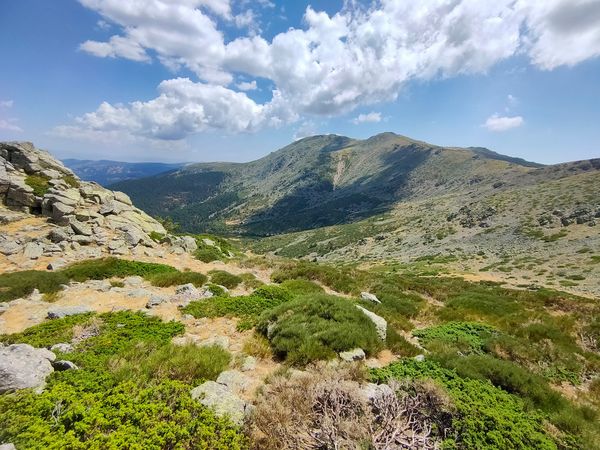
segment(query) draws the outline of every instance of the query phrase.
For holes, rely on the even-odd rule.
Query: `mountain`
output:
[[[261,236],[351,222],[391,210],[398,202],[473,189],[476,184],[479,189],[498,183],[523,183],[523,177],[538,169],[541,165],[507,157],[481,148],[445,148],[390,133],[384,133],[365,140],[357,140],[335,135],[315,136],[297,141],[261,159],[248,163],[214,163],[192,164],[175,171],[147,178],[116,183],[115,188],[126,192],[145,209],[156,215],[171,217],[189,231],[213,231]]]
[[[66,159],[62,162],[82,179],[88,181],[94,181],[104,186],[108,186],[121,181],[147,177],[174,170],[181,168],[185,164],[179,163],[172,164],[149,162],[134,163],[105,160],[90,160]]]

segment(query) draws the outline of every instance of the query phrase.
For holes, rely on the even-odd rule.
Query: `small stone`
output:
[[[62,268],[66,265],[66,261],[62,258],[58,258],[58,259],[52,261],[47,265],[47,269],[50,270],[58,270]]]
[[[91,227],[75,219],[70,220],[70,225],[74,232],[78,235],[88,236],[92,236],[92,231]]]
[[[79,305],[75,306],[56,306],[49,309],[47,315],[48,319],[56,319],[79,314],[83,314],[88,313],[93,311],[87,306],[83,305]]]
[[[425,355],[421,354],[414,356],[414,360],[418,362],[423,362],[425,359]]]
[[[382,303],[381,302],[377,297],[377,296],[371,293],[365,292],[361,292],[361,299],[372,302],[378,304]]]
[[[366,356],[364,350],[360,348],[355,348],[355,349],[344,352],[340,352],[339,355],[342,360],[350,362],[355,361],[364,360]]]
[[[130,276],[123,279],[123,282],[126,287],[137,287],[142,285],[144,280],[141,276]]]
[[[57,360],[52,363],[52,365],[56,371],[77,370],[79,369],[77,365],[70,361],[66,360]]]
[[[54,228],[49,232],[48,237],[53,243],[58,243],[69,239],[69,235],[73,233],[66,232],[67,228]],[[69,228],[68,230],[71,231]]]
[[[66,353],[70,353],[74,351],[74,347],[71,344],[67,343],[57,343],[59,344],[55,344],[49,349],[54,352]]]
[[[252,406],[241,399],[237,395],[232,392],[225,386],[213,381],[208,381],[191,390],[190,394],[193,399],[198,401],[205,406],[213,409],[216,415],[221,416],[228,416],[232,422],[238,425],[242,425],[245,418],[252,410]]]
[[[241,371],[244,372],[251,371],[255,369],[256,367],[256,358],[252,356],[249,356],[245,357],[240,368]]]

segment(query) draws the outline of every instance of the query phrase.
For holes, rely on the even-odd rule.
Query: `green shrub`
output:
[[[38,197],[42,197],[46,194],[50,187],[49,182],[49,178],[45,176],[41,175],[37,175],[28,175],[25,179],[25,183],[33,189],[34,195]]]
[[[256,328],[269,339],[275,354],[293,364],[303,365],[315,360],[332,358],[339,352],[361,347],[368,354],[374,354],[381,349],[381,342],[378,337],[373,323],[348,300],[323,294],[302,297],[283,304],[266,312]]]
[[[462,378],[452,371],[442,368],[432,361],[418,362],[411,360],[403,360],[381,369],[372,369],[373,381],[384,382],[391,378],[406,379],[432,379],[442,384],[446,389],[456,409],[456,416],[452,422],[452,432],[444,444],[449,448],[484,449],[557,449],[556,443],[544,432],[543,418],[540,414],[526,410],[524,404],[519,398],[500,389],[485,381]]]
[[[416,336],[425,347],[429,348],[433,345],[438,345],[449,346],[456,349],[461,352],[466,353],[474,352],[478,353],[482,352],[488,339],[497,333],[494,328],[480,323],[472,322],[450,322],[445,324],[417,330],[413,331],[413,335]]]
[[[152,231],[149,233],[149,237],[154,241],[158,243],[161,243],[165,237],[166,236],[165,234],[154,231]]]
[[[406,357],[415,356],[421,353],[421,350],[417,347],[409,342],[393,328],[388,324],[386,336],[386,347],[394,353],[394,354]]]
[[[121,278],[129,276],[141,276],[148,279],[158,274],[167,273],[178,273],[177,269],[167,265],[126,260],[112,257],[90,260],[73,264],[62,270],[60,272],[66,275],[69,279],[80,282],[92,279],[96,280],[117,277]]]
[[[281,283],[281,287],[285,288],[294,295],[298,296],[303,295],[324,293],[324,289],[319,285],[312,281],[301,279],[293,279],[291,280],[287,280]]]
[[[194,255],[197,259],[203,262],[208,263],[215,261],[222,260],[224,256],[217,248],[213,247],[206,247],[197,249]]]
[[[243,281],[241,277],[222,270],[213,270],[209,272],[211,282],[218,285],[221,285],[229,289],[233,289],[239,285]]]
[[[258,280],[254,274],[250,273],[244,273],[240,274],[240,276],[245,287],[249,289],[255,289],[265,284],[262,281]]]
[[[277,283],[281,283],[287,280],[303,279],[311,281],[318,281],[336,291],[345,293],[358,292],[357,281],[349,271],[344,270],[328,265],[321,265],[304,261],[300,261],[284,265],[273,272],[271,276],[272,280]]]
[[[109,367],[119,381],[129,379],[138,383],[146,383],[163,379],[168,379],[181,381],[191,385],[197,385],[206,380],[215,380],[221,372],[226,369],[231,359],[230,354],[220,346],[208,346],[200,347],[194,344],[180,346],[171,344],[163,345],[141,341],[126,351],[113,358],[109,361]]]
[[[177,381],[163,380],[158,384],[147,387],[141,387],[133,381],[120,383],[107,389],[98,385],[90,391],[82,392],[67,383],[51,383],[45,391],[39,395],[26,391],[0,396],[0,442],[13,442],[17,448],[34,450],[55,449],[91,450],[114,449],[140,449],[155,450],[180,448],[225,449],[246,449],[245,438],[227,420],[215,417],[214,413],[189,396],[190,386]]]
[[[61,285],[69,283],[69,277],[61,272],[53,272],[30,270],[25,271],[0,274],[0,302],[9,301],[18,298],[30,295],[36,287],[42,293],[51,293],[61,291]]]
[[[175,347],[170,344],[172,337],[183,332],[183,324],[176,322],[164,323],[158,318],[125,311],[94,316],[90,314],[65,317],[34,326],[21,333],[0,337],[3,342],[21,342],[40,347],[72,340],[75,330],[92,328],[96,331],[74,345],[76,350],[67,357],[79,366],[81,370],[55,372],[48,378],[46,390],[39,395],[27,390],[11,394],[0,395],[0,442],[13,442],[18,448],[37,449],[53,448],[84,449],[124,448],[139,449],[192,448],[228,449],[246,448],[245,440],[238,430],[225,419],[217,419],[213,413],[191,398],[189,393],[195,382],[213,377],[229,363],[229,355],[221,348]]]
[[[150,281],[153,286],[162,287],[177,286],[190,283],[197,287],[201,287],[207,280],[207,276],[201,273],[195,272],[167,272],[163,273],[158,273],[150,277]]]
[[[266,285],[257,289],[250,295],[244,296],[228,297],[219,296],[192,302],[184,308],[184,312],[192,315],[197,318],[204,317],[237,317],[242,319],[240,330],[252,328],[260,314],[264,311],[287,301],[291,298],[291,294],[286,290],[278,286],[270,285]]]
[[[69,175],[65,176],[62,179],[69,187],[74,188],[78,188],[80,187],[80,183],[78,179],[75,176]]]

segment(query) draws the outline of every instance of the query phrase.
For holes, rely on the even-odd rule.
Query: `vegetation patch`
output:
[[[206,317],[237,317],[244,320],[237,326],[242,329],[248,329],[253,327],[261,313],[266,310],[272,308],[290,300],[292,297],[288,291],[278,286],[272,285],[266,285],[254,291],[251,295],[230,297],[231,296],[219,296],[192,302],[182,310],[185,312],[192,315],[197,318]]]
[[[450,322],[436,326],[412,331],[414,336],[427,348],[456,348],[459,352],[478,353],[482,352],[488,339],[497,333],[495,329],[489,326],[480,323],[472,322]]]
[[[451,426],[452,430],[444,443],[448,448],[462,448],[485,449],[491,448],[556,449],[557,445],[545,431],[541,414],[527,410],[523,401],[486,381],[462,378],[453,371],[445,369],[431,361],[419,362],[412,360],[404,360],[381,369],[373,369],[371,372],[373,380],[377,382],[386,382],[391,379],[409,380],[432,379],[441,384],[446,390],[456,410]]]
[[[237,287],[243,280],[241,277],[222,270],[213,270],[208,273],[210,277],[210,281],[215,284],[223,286],[229,289],[233,289]]]
[[[182,272],[170,272],[158,273],[150,277],[150,281],[153,286],[162,287],[177,286],[190,283],[197,287],[201,287],[208,280],[207,276],[201,273],[188,271]]]
[[[338,352],[361,348],[369,355],[375,354],[382,346],[373,323],[348,300],[323,294],[302,297],[283,304],[266,312],[257,326],[257,330],[269,339],[275,354],[291,364],[304,365],[312,361],[335,357]]]
[[[35,196],[39,197],[43,197],[48,191],[50,187],[49,181],[49,177],[44,176],[40,174],[34,174],[28,175],[25,179],[25,183],[32,188]]]
[[[219,419],[208,409],[191,399],[189,392],[195,382],[217,376],[218,371],[227,365],[230,356],[221,349],[208,348],[174,347],[169,343],[172,337],[183,332],[183,325],[175,322],[166,323],[140,313],[119,312],[93,316],[88,314],[53,320],[31,328],[21,333],[0,337],[4,343],[24,342],[39,347],[73,341],[76,350],[67,357],[81,369],[54,373],[49,377],[45,391],[39,395],[27,390],[0,396],[0,442],[13,442],[18,448],[37,449],[54,448],[85,449],[126,448],[162,449],[169,448],[185,448],[240,449],[246,447],[245,439],[237,429],[225,419]]]

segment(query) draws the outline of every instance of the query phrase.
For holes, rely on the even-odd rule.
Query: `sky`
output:
[[[0,7],[0,140],[28,140],[62,158],[181,162],[204,161],[251,161],[308,135],[333,133],[363,139],[386,130],[443,146],[478,146],[545,164],[600,157],[600,0],[383,0],[377,1],[171,0],[1,0]]]

